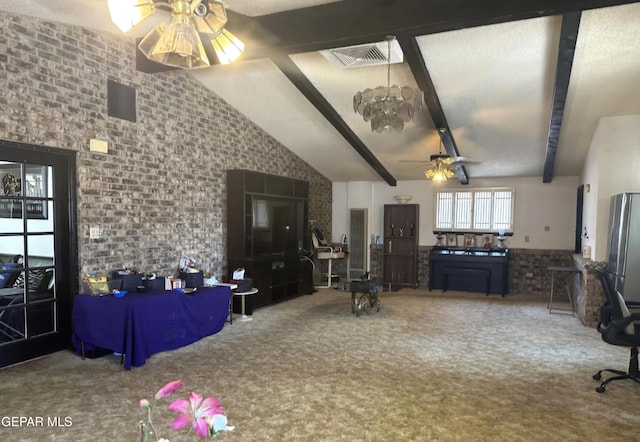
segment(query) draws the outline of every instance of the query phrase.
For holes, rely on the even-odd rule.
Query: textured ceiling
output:
[[[547,148],[562,16],[540,13],[540,17],[480,26],[451,26],[451,30],[412,34],[436,89],[441,106],[460,154],[479,162],[464,166],[470,179],[483,177],[542,176]],[[554,168],[554,175],[579,175],[597,123],[603,117],[640,113],[640,3],[586,10],[582,13]],[[378,172],[359,155],[350,143],[289,79],[273,59],[254,57],[228,66],[216,66],[191,72],[197,79],[334,182],[382,180]],[[294,50],[289,53],[294,65],[395,180],[422,179],[425,165],[406,160],[425,160],[440,149],[440,141],[429,112],[424,107],[401,133],[375,134],[352,108],[352,97],[357,90],[386,84],[386,66],[344,69],[330,62],[317,51]],[[109,20],[105,0],[0,0],[0,10],[83,26],[90,22],[93,28],[116,33],[117,29]],[[283,17],[283,12],[306,8],[310,12],[308,27],[313,26],[314,12],[355,2],[341,2],[302,0],[226,1],[229,11],[258,19],[257,24],[264,25],[271,17]],[[392,64],[391,83],[416,86],[416,81],[408,64]],[[248,21],[239,17],[237,23],[229,22],[228,27],[232,32],[241,34]],[[402,13],[403,0],[375,3],[389,5],[390,13]],[[358,40],[382,41],[385,35],[367,36],[357,35]],[[354,15],[340,19],[357,25],[363,16]],[[288,45],[283,36],[274,36],[273,41],[281,47]],[[343,38],[337,38],[323,49],[339,47]],[[323,34],[314,45],[321,46],[326,38]]]

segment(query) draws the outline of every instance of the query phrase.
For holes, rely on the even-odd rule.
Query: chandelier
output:
[[[223,3],[218,0],[169,0],[168,2],[160,0],[106,0],[113,23],[124,32],[127,32],[154,14],[157,8],[166,9],[172,13],[169,23],[161,23],[156,26],[140,41],[138,48],[149,60],[165,65],[187,69],[211,66],[204,44],[210,44],[219,64],[229,64],[239,57],[244,49],[244,43],[224,28],[227,22],[227,15]]]
[[[374,89],[368,88],[356,93],[353,99],[354,112],[361,114],[365,122],[370,122],[372,131],[380,133],[387,132],[391,129],[400,132],[404,127],[404,123],[411,121],[416,111],[421,108],[422,100],[422,91],[408,86],[401,87],[396,85],[391,86],[390,77],[391,42],[395,40],[395,36],[388,36],[384,39],[388,42],[387,67],[387,86],[379,86]]]

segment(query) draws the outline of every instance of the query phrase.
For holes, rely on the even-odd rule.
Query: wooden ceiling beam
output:
[[[550,183],[553,178],[559,139],[570,79],[581,16],[580,12],[568,14],[563,16],[560,38],[555,80],[553,93],[551,113],[548,132],[544,166],[543,173],[543,183]]]
[[[289,57],[285,54],[271,58],[280,70],[305,97],[336,129],[344,138],[381,178],[391,186],[396,186],[396,179],[386,169],[377,158],[357,136],[335,110],[306,77]]]
[[[405,59],[409,66],[419,88],[424,93],[424,102],[435,127],[439,131],[439,135],[448,154],[453,157],[460,156],[452,133],[449,128],[447,120],[435,87],[415,37],[404,34],[396,36],[404,55]],[[469,184],[469,178],[463,165],[455,163],[454,167],[455,173],[461,184]]]

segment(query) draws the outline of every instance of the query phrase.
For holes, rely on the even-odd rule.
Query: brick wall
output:
[[[163,275],[174,272],[182,252],[199,261],[202,268],[221,276],[226,275],[226,192],[225,169],[240,168],[307,180],[310,184],[309,216],[328,232],[331,222],[332,183],[217,96],[205,89],[185,71],[147,74],[135,70],[135,44],[124,36],[0,13],[0,135],[4,139],[77,151],[79,274],[106,272],[125,265],[144,271],[156,271]],[[107,79],[133,87],[137,90],[137,123],[107,116]],[[105,155],[88,152],[91,137],[109,141],[109,153]],[[94,226],[103,228],[104,239],[89,240],[89,228]]]

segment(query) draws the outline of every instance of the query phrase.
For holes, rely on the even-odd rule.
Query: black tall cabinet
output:
[[[228,278],[231,279],[232,273],[237,268],[244,268],[247,277],[253,278],[253,286],[258,289],[258,294],[247,297],[249,308],[260,306],[302,294],[312,293],[313,288],[311,282],[306,280],[312,278],[312,273],[307,267],[312,264],[299,253],[309,249],[308,214],[308,203],[309,185],[307,181],[243,170],[227,170],[227,242]]]
[[[384,206],[384,242],[383,283],[390,285],[410,285],[416,287],[418,283],[418,248],[419,234],[418,230],[419,220],[419,204],[394,204]]]

